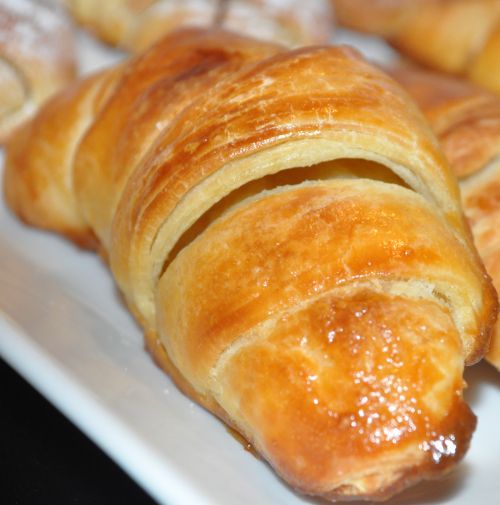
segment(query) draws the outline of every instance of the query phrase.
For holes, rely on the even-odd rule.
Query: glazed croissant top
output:
[[[427,116],[455,173],[459,178],[463,205],[474,235],[474,239],[488,272],[492,277],[496,290],[500,290],[500,238],[498,232],[500,221],[500,98],[495,95],[461,80],[419,69],[402,66],[391,69],[391,74],[407,89]],[[497,323],[487,359],[500,370],[500,327]]]
[[[301,0],[182,0],[107,0],[103,2],[99,0],[62,0],[69,11],[79,23],[89,28],[102,39],[112,44],[133,52],[138,52],[149,46],[163,35],[182,26],[213,27],[221,27],[264,40],[270,40],[290,46],[325,43],[330,40],[333,29],[333,21],[329,0],[308,0],[306,8]]]
[[[339,23],[348,27],[383,36],[400,51],[423,64],[434,69],[463,76],[493,91],[500,93],[500,0],[332,0]]]
[[[474,248],[461,211],[456,182],[422,116],[395,82],[348,48],[313,47],[293,51],[219,31],[184,30],[163,39],[139,57],[81,81],[53,100],[8,146],[4,187],[10,208],[30,224],[62,233],[83,245],[100,247],[131,310],[145,329],[147,347],[184,392],[238,430],[290,485],[303,492],[330,498],[385,498],[411,483],[442,474],[465,454],[474,426],[474,417],[462,399],[464,361],[474,363],[484,353],[496,314],[496,296]]]

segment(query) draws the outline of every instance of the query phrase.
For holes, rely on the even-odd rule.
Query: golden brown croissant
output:
[[[348,27],[382,36],[403,53],[434,69],[461,75],[500,94],[500,0],[332,0],[339,22]]]
[[[1,0],[0,5],[0,143],[4,142],[12,130],[35,111],[39,104],[56,91],[69,83],[75,73],[75,58],[72,33],[69,21],[59,7],[44,0],[37,2],[30,0]]]
[[[496,314],[496,295],[477,255],[459,205],[458,187],[424,118],[395,82],[348,48],[318,47],[292,51],[218,31],[184,30],[162,40],[142,55],[121,66],[87,78],[54,99],[10,144],[6,155],[5,190],[9,207],[28,223],[63,233],[83,245],[99,244],[130,307],[144,329],[148,349],[184,392],[240,432],[291,486],[305,493],[331,498],[385,498],[419,480],[439,476],[453,467],[466,451],[476,421],[462,398],[464,363],[472,363],[483,356]]]
[[[426,114],[439,139],[452,168],[460,179],[463,206],[472,228],[476,245],[496,288],[500,290],[500,235],[498,231],[500,223],[500,98],[461,80],[423,70],[406,67],[392,69],[392,74],[410,93]],[[496,324],[491,348],[486,358],[500,370],[500,325]]]
[[[301,0],[182,0],[108,0],[104,3],[100,0],[63,0],[69,11],[79,23],[89,28],[101,38],[109,43],[138,53],[167,33],[186,25],[202,27],[218,26],[261,39],[278,42],[290,46],[327,43],[331,37],[333,26],[331,8],[328,0],[309,0],[306,8]]]

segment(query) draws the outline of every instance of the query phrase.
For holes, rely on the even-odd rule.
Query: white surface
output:
[[[297,495],[278,479],[268,466],[245,451],[218,420],[180,394],[165,375],[155,367],[143,348],[141,332],[120,302],[109,273],[96,256],[76,250],[71,244],[55,236],[25,227],[10,216],[1,200],[0,205],[0,354],[116,461],[160,502],[172,505],[286,505],[322,502]],[[441,504],[467,505],[475,503],[497,505],[500,500],[500,438],[497,427],[500,402],[500,375],[486,364],[468,370],[468,399],[479,418],[479,424],[470,451],[459,469],[445,480],[419,486],[390,501],[392,505]],[[83,36],[80,41],[79,54],[85,71],[118,59],[116,53],[103,50]],[[342,32],[338,40],[355,43],[380,62],[390,56],[390,51],[380,42],[365,38],[356,40]]]

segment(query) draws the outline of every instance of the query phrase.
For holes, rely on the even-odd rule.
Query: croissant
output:
[[[500,94],[500,0],[387,0],[332,0],[338,20],[342,24],[351,28],[382,36],[400,51],[430,68],[459,75]]]
[[[454,171],[459,178],[463,205],[472,229],[476,245],[496,288],[500,290],[500,238],[497,230],[500,216],[500,98],[468,83],[468,82],[423,70],[409,67],[400,66],[390,70],[392,76],[406,88],[428,117],[433,128]],[[496,324],[491,347],[486,358],[500,371],[500,325]]]
[[[278,42],[290,46],[326,43],[330,40],[333,29],[333,20],[329,0],[309,0],[306,8],[300,0],[200,0],[144,0],[140,2],[129,0],[63,0],[68,10],[79,23],[89,28],[102,39],[111,44],[135,52],[139,52],[149,46],[163,35],[184,25],[203,27],[218,26],[262,39]]]
[[[410,484],[447,473],[466,451],[476,420],[462,398],[464,363],[471,364],[484,354],[497,310],[496,294],[475,250],[459,202],[458,187],[421,113],[396,83],[346,47],[316,47],[291,50],[224,32],[192,29],[171,34],[134,59],[83,80],[52,100],[9,144],[6,156],[4,193],[11,209],[28,224],[62,233],[79,244],[101,250],[130,308],[144,329],[147,348],[183,392],[237,430],[290,486],[304,493],[332,499],[384,499]]]
[[[45,0],[34,2],[30,0],[3,0],[0,4],[0,144],[4,143],[15,127],[32,114],[40,104],[52,94],[69,83],[75,76],[75,56],[71,26],[61,9]]]

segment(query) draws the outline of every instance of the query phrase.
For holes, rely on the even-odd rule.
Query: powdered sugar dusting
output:
[[[327,0],[307,0],[307,3],[302,0],[262,0],[258,3],[263,3],[268,9],[272,9],[276,12],[284,12],[292,10],[296,13],[300,13],[301,16],[314,17],[320,16],[330,11],[330,2]]]
[[[237,17],[247,25],[247,33],[259,37],[268,38],[297,45],[320,43],[328,42],[332,33],[332,15],[329,0],[308,0],[307,5],[301,0],[227,0],[227,27],[231,29]]]
[[[204,26],[209,26],[214,20],[217,10],[217,0],[185,0],[181,2],[174,0],[164,0],[156,3],[148,9],[147,14],[150,15],[171,16],[183,20],[186,24],[190,24]]]
[[[51,61],[71,58],[71,38],[70,24],[59,5],[49,0],[0,0],[0,53],[9,55],[13,53],[22,57],[32,59],[42,59]],[[62,33],[65,39],[61,39]]]
[[[216,11],[218,0],[185,0],[181,2],[174,0],[159,0],[151,7],[155,12],[163,14],[174,14],[181,10],[192,11],[203,13],[209,13],[208,22],[210,22]]]

